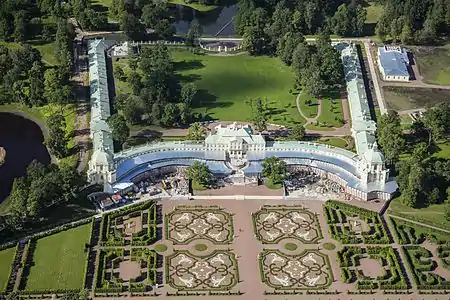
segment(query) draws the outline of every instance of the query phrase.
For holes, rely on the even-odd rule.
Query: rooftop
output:
[[[386,76],[410,76],[407,66],[409,65],[409,59],[406,51],[399,47],[383,46],[378,48],[379,61],[383,69]]]

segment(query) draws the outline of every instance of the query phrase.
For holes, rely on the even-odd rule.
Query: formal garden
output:
[[[157,226],[159,221],[158,212],[158,207],[155,203],[150,201],[141,205],[137,205],[110,213],[103,216],[101,224],[101,228],[100,243],[105,246],[124,246],[128,245],[137,246],[145,246],[153,244],[158,239],[158,230]]]
[[[303,290],[326,289],[331,285],[333,278],[330,269],[330,265],[327,256],[316,250],[306,250],[300,254],[296,255],[287,255],[277,250],[266,250],[260,254],[259,259],[260,269],[262,280],[265,284],[274,289],[279,290]]]
[[[358,244],[362,243],[367,244],[390,244],[390,239],[383,218],[376,212],[344,203],[330,200],[325,203],[323,207],[324,211],[324,215],[329,227],[329,232],[332,237],[343,244]]]
[[[302,243],[307,244],[313,244],[322,238],[322,235],[319,223],[316,215],[302,207],[288,206],[263,206],[261,209],[252,215],[254,228],[257,239],[264,244],[277,244],[282,240],[287,238],[297,240]]]
[[[438,263],[438,258],[434,257],[433,253],[429,250],[419,245],[408,245],[403,247],[404,252],[409,270],[413,277],[417,289],[422,290],[430,290],[441,289],[443,290],[450,289],[450,281],[447,280],[450,278],[450,269],[445,268]],[[447,256],[446,263],[441,264],[448,267],[448,245],[447,247]]]
[[[211,254],[204,256],[194,255],[189,252],[184,250],[176,250],[173,254],[166,257],[166,281],[171,287],[180,291],[229,291],[239,282],[238,264],[234,253],[229,251],[221,250],[215,250]]]
[[[358,290],[374,290],[378,289],[387,290],[399,290],[408,289],[410,286],[397,250],[390,247],[370,246],[365,247],[353,246],[344,246],[337,254],[337,258],[341,271],[342,280],[346,283],[355,283]]]
[[[233,224],[233,219],[231,214],[216,206],[177,206],[175,210],[165,215],[165,231],[166,239],[173,242],[176,245],[188,244],[193,241],[199,239],[204,239],[216,244],[228,244],[232,242],[234,233]]]
[[[131,250],[109,248],[105,248],[100,251],[98,262],[98,267],[96,273],[96,277],[94,281],[95,285],[95,292],[100,293],[104,292],[109,293],[120,293],[125,291],[136,292],[146,292],[151,291],[158,282],[158,273],[157,269],[161,266],[162,260],[156,252],[152,250],[143,248],[131,248]]]

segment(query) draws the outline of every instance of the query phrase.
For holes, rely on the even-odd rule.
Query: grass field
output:
[[[31,290],[56,289],[81,289],[84,281],[84,273],[87,257],[87,253],[84,252],[84,245],[89,242],[91,228],[91,224],[87,224],[60,233],[43,238],[37,241],[33,259],[34,263],[30,270],[27,280],[26,289]]]
[[[309,95],[304,92],[302,92],[299,99],[300,107],[301,110],[306,117],[312,118],[316,117],[318,113],[318,100],[315,98]],[[308,100],[312,100],[310,105],[308,105],[304,102]]]
[[[288,125],[305,122],[296,109],[295,96],[288,92],[294,86],[294,75],[291,69],[283,64],[278,58],[256,57],[245,55],[226,57],[199,55],[186,51],[173,51],[173,57],[182,82],[195,82],[200,90],[195,101],[199,104],[196,111],[215,119],[242,121],[248,121],[251,115],[250,110],[245,103],[245,99],[259,97],[268,99],[268,105],[271,115],[270,121],[279,124]]]
[[[54,54],[55,48],[55,42],[47,43],[43,44],[41,43],[37,43],[33,41],[25,41],[28,43],[34,48],[36,49],[41,53],[43,62],[49,66],[53,66],[57,64],[57,62],[56,58]],[[10,49],[17,49],[22,46],[19,43],[11,42],[0,41],[0,46],[4,46]]]
[[[174,4],[178,4],[190,7],[198,11],[207,12],[215,9],[219,7],[218,6],[212,5],[205,5],[193,3],[186,3],[185,0],[170,0],[167,2]],[[104,1],[106,0],[102,0]]]
[[[447,46],[441,47],[420,47],[412,48],[421,74],[424,78],[424,81],[428,83],[442,85],[450,85],[450,44],[445,45]]]
[[[10,268],[12,263],[14,259],[16,247],[12,247],[1,251],[0,252],[0,292],[5,290],[10,274]]]
[[[441,228],[448,229],[450,230],[450,221],[447,221],[444,214],[444,205],[440,204],[436,205],[432,205],[428,207],[424,208],[414,209],[407,206],[401,203],[400,197],[396,198],[391,201],[389,208],[392,212],[392,214],[407,218],[416,221]]]
[[[405,110],[421,108],[425,107],[427,105],[434,105],[440,102],[446,101],[450,101],[450,90],[423,88],[395,87],[389,86],[383,88],[384,95],[387,103],[388,109],[399,110]]]
[[[267,57],[254,57],[245,55],[226,57],[199,55],[183,50],[172,51],[176,69],[181,82],[194,82],[199,90],[195,99],[196,107],[194,111],[200,113],[206,118],[235,121],[248,121],[251,116],[250,108],[245,104],[245,99],[259,97],[268,99],[268,107],[271,116],[269,121],[277,124],[290,125],[297,123],[302,123],[306,122],[298,113],[295,100],[296,96],[290,93],[294,83],[294,75],[291,69],[283,64],[279,59]],[[128,83],[115,79],[115,84],[117,93],[125,92],[130,93],[131,89]],[[129,73],[128,61],[124,59],[113,61],[113,66],[119,65],[124,69],[125,73]]]
[[[336,147],[342,148],[346,148],[348,145],[347,141],[343,138],[339,137],[323,137],[315,141],[318,143],[325,144]]]
[[[384,9],[382,4],[377,3],[373,1],[367,1],[365,5],[366,13],[367,11],[366,23],[369,24],[377,23],[382,14]]]

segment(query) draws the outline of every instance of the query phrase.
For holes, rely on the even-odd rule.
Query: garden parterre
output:
[[[404,249],[396,243],[398,239],[390,221],[382,236],[390,236],[388,228],[393,231],[395,242],[390,240],[386,245],[365,244],[362,235],[359,243],[347,245],[329,232],[321,232],[320,225],[325,226],[328,219],[322,212],[323,203],[303,202],[299,205],[275,205],[278,201],[267,201],[264,206],[257,201],[223,201],[195,200],[186,205],[180,205],[174,201],[137,204],[105,215],[90,226],[90,220],[84,225],[36,240],[40,241],[75,232],[86,226],[85,238],[79,245],[84,257],[77,267],[86,278],[92,275],[93,279],[85,287],[94,290],[95,297],[116,297],[129,295],[142,296],[208,296],[225,295],[231,299],[240,295],[251,298],[285,296],[325,294],[331,299],[337,299],[344,294],[369,294],[385,300],[388,294],[432,293],[437,299],[449,289],[445,281],[450,251],[449,244],[434,245],[418,236],[412,236]],[[339,202],[329,202],[324,205],[344,213],[347,218],[373,218],[377,213]],[[149,220],[155,220],[155,238],[140,244],[133,243],[132,235],[145,230]],[[76,287],[64,280],[47,290],[63,292],[81,289],[85,280],[81,277]],[[170,238],[176,236],[177,231],[184,234],[190,223],[194,235],[192,239],[180,242]],[[265,232],[278,227],[279,232],[287,231],[269,243],[264,243]],[[36,260],[34,247],[35,241],[28,241],[29,249],[25,247],[24,256],[31,262]],[[304,234],[311,228],[315,239],[295,238],[297,231]],[[46,293],[46,289],[36,290],[22,284],[22,293]],[[29,273],[24,271],[23,283],[29,284]],[[219,237],[227,237],[216,240],[209,238],[208,231]],[[72,272],[69,262],[65,262],[67,274]],[[424,228],[416,227],[414,233],[426,232]],[[378,216],[379,222],[384,223],[384,216]],[[348,231],[353,232],[352,225],[348,223]],[[108,245],[111,240],[122,243]],[[411,258],[407,258],[405,251],[411,252]],[[324,247],[332,242],[335,247]],[[88,253],[91,258],[86,265]],[[48,257],[44,262],[50,266]],[[259,271],[260,279],[256,281],[257,275]],[[415,276],[421,276],[419,282]],[[41,267],[43,262],[36,262]],[[90,235],[90,227],[94,228]]]

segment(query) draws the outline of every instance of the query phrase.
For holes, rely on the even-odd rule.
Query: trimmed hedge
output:
[[[387,244],[391,243],[387,229],[382,218],[378,213],[365,209],[337,201],[328,200],[323,206],[325,218],[329,226],[329,232],[332,237],[343,244],[359,244],[362,242],[366,244]],[[348,217],[357,217],[366,223],[370,227],[370,232],[361,232],[361,240],[350,230],[342,225],[348,221]]]
[[[346,283],[352,283],[356,281],[358,290],[371,290],[380,288],[385,290],[398,289],[406,289],[409,287],[407,277],[404,273],[400,263],[399,257],[394,249],[389,247],[383,247],[375,246],[364,249],[354,246],[345,246],[343,249],[337,252],[337,260],[341,269],[341,274],[342,280]],[[385,271],[383,275],[376,278],[371,278],[367,276],[359,269],[353,270],[353,268],[358,267],[360,259],[365,258],[378,259],[383,265],[387,265],[389,268],[389,272]]]
[[[446,289],[450,289],[450,282],[443,278],[437,274],[432,272],[437,268],[437,264],[433,257],[432,253],[428,250],[422,247],[418,246],[404,246],[403,248],[409,267],[411,273],[414,274],[414,278],[418,289],[423,290]]]
[[[402,220],[397,219],[394,217],[390,217],[390,220],[394,226],[396,238],[398,243],[406,245],[409,244],[420,244],[427,239],[432,242],[437,244],[441,244],[450,243],[450,237],[447,233],[425,227],[419,226],[415,224]]]

